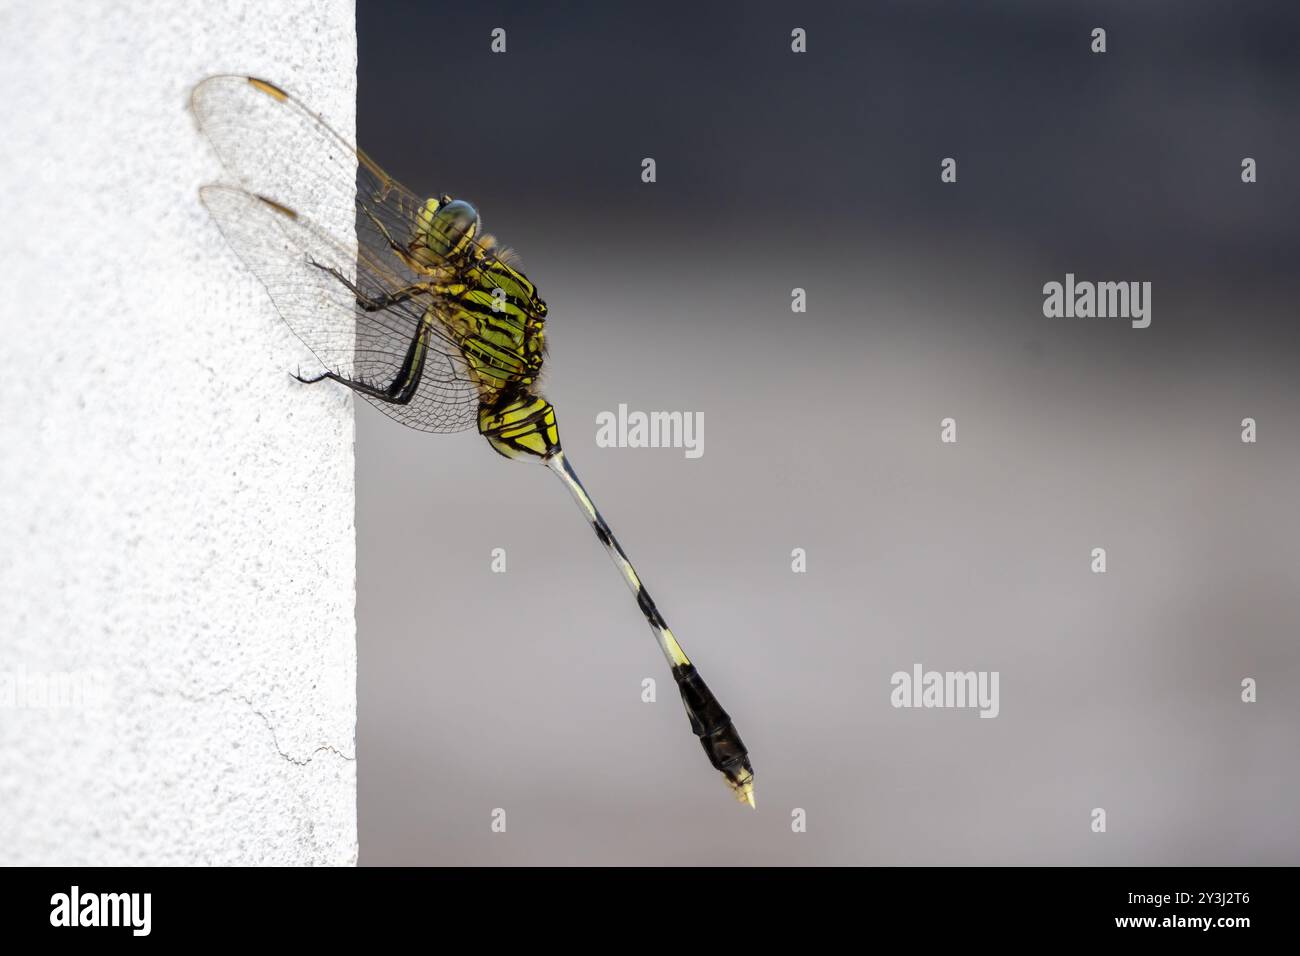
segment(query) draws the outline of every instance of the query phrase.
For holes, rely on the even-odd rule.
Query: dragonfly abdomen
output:
[[[481,404],[479,414],[479,431],[497,452],[508,458],[515,459],[533,458],[544,461],[560,450],[555,408],[545,399],[524,391],[516,391],[502,395],[494,404]]]
[[[742,801],[752,802],[753,772],[746,749],[732,720],[691,663],[673,665],[672,672],[677,684],[692,727],[713,767],[722,773],[733,790]]]

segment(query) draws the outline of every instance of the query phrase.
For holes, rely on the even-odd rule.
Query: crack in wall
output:
[[[242,694],[236,693],[233,687],[227,687],[210,693],[198,695],[181,690],[166,691],[149,687],[149,691],[160,696],[174,695],[192,703],[205,703],[223,696],[230,696],[246,705],[252,713],[261,718],[271,736],[274,749],[281,758],[297,766],[306,766],[314,760],[317,754],[328,752],[346,761],[355,762],[356,754],[349,754],[329,744],[321,744],[304,758],[296,757],[280,747],[275,726],[267,714],[258,708],[252,699]]]
[[[238,695],[234,696],[249,706],[250,710],[262,719],[271,735],[273,744],[278,754],[285,760],[298,766],[305,766],[313,761],[316,755],[323,752],[330,752],[347,761],[355,761],[355,754],[349,755],[342,752],[333,746],[325,743],[319,746],[306,757],[301,759],[295,757],[285,751],[280,747],[276,731],[269,717],[255,706],[251,699]]]

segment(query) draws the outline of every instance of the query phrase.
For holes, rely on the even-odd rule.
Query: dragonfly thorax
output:
[[[459,345],[462,358],[480,389],[481,396],[491,404],[499,394],[535,383],[541,372],[545,354],[545,317],[548,309],[531,282],[518,270],[490,254],[463,269],[454,283],[447,285],[442,313],[446,324]]]

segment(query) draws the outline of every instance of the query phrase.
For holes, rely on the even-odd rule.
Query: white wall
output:
[[[196,197],[198,185],[219,178],[219,166],[186,110],[188,89],[210,72],[254,72],[298,93],[350,137],[354,128],[356,47],[353,2],[28,2],[0,6],[0,33],[8,39],[0,67],[0,863],[355,863],[353,425],[351,400],[341,389],[305,388],[286,374],[305,357],[252,277],[239,265]],[[59,675],[86,690],[78,706],[42,706],[39,687]]]

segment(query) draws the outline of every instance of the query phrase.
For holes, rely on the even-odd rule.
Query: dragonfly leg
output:
[[[358,294],[357,303],[364,311],[370,312],[380,311],[409,300],[415,297],[432,291],[432,286],[428,284],[415,284],[399,290],[376,297],[367,298]]]
[[[392,251],[399,255],[404,260],[408,258],[409,254],[406,250],[395,241],[385,224],[380,221],[371,211],[369,208],[363,205],[363,211],[370,220],[372,224],[381,235]]]
[[[354,294],[358,307],[367,312],[381,311],[397,304],[410,300],[418,295],[433,292],[435,286],[431,283],[419,283],[407,286],[394,292],[384,293],[378,296],[367,296],[352,282],[336,268],[326,266],[312,260],[312,265],[331,275]]]
[[[297,381],[304,384],[314,384],[327,379],[331,376],[329,372],[310,378],[305,377],[301,375],[301,370],[295,373],[291,373],[291,377]]]
[[[417,272],[428,272],[427,268],[417,261],[411,254],[411,250],[399,244],[392,236],[387,226],[375,216],[368,207],[363,205],[363,210],[375,228],[380,234],[393,253],[409,268]]]
[[[382,388],[360,379],[347,377],[331,370],[327,370],[314,378],[305,378],[299,373],[292,377],[305,384],[314,384],[323,380],[332,380],[366,396],[392,404],[405,405],[413,399],[421,383],[427,352],[427,341],[430,326],[427,321],[422,321],[408,348],[401,367],[390,384]]]

